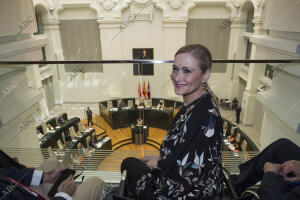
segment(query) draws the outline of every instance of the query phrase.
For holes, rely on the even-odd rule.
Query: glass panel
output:
[[[154,75],[133,75],[134,63],[103,63],[103,73],[94,73],[83,70],[66,72],[64,64],[48,64],[41,68],[36,65],[18,66],[23,69],[2,75],[1,89],[2,93],[0,101],[3,106],[1,112],[15,114],[1,116],[0,121],[1,141],[0,148],[11,157],[17,157],[20,163],[27,166],[38,167],[50,157],[54,157],[62,163],[83,173],[76,181],[80,182],[82,177],[98,176],[108,183],[117,184],[121,180],[120,165],[123,159],[130,157],[142,158],[146,156],[159,157],[159,148],[170,127],[171,122],[183,105],[183,97],[175,94],[173,84],[170,78],[172,70],[172,63],[152,63]],[[238,165],[254,157],[261,150],[277,138],[279,134],[284,137],[291,133],[297,139],[298,123],[289,116],[295,116],[299,109],[297,94],[295,85],[299,84],[299,75],[295,69],[299,69],[299,63],[292,64],[276,63],[252,63],[253,67],[244,69],[245,63],[224,63],[227,68],[226,73],[211,73],[208,83],[209,88],[213,91],[219,110],[224,121],[223,130],[222,162],[224,167],[231,173],[239,173]],[[182,75],[179,79],[188,84],[190,80],[187,75]],[[83,65],[88,68],[95,64],[88,64],[72,63],[76,65]],[[15,69],[17,65],[8,67],[1,65],[1,69],[8,68]],[[272,108],[282,106],[282,110]],[[274,114],[270,115],[269,110],[273,110]],[[290,129],[283,131],[282,127]]]

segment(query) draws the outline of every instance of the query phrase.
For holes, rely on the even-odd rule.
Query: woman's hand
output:
[[[141,159],[141,160],[147,164],[150,169],[153,169],[157,164],[158,159],[159,161],[159,156],[146,156]]]
[[[146,163],[150,169],[153,169],[157,164],[158,159],[152,159],[147,162]]]

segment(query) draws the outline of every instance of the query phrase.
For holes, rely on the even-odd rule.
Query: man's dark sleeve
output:
[[[0,151],[0,168],[4,168],[15,167],[19,169],[24,168],[25,168],[25,166],[20,164],[14,160],[4,152],[1,149]]]
[[[284,180],[281,176],[277,176],[274,172],[268,172],[264,174],[264,175],[259,188],[258,193],[260,200],[299,200],[300,198],[300,185],[294,187],[289,191],[287,191],[287,185],[284,181]]]
[[[23,169],[18,169],[14,167],[9,167],[11,168],[1,168],[0,171],[1,176],[5,176],[9,178],[13,179],[18,182],[24,185],[29,187],[31,183],[34,170],[34,169],[25,168]]]

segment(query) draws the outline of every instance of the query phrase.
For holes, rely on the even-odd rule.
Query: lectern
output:
[[[148,126],[144,125],[132,125],[131,128],[131,132],[132,142],[138,145],[143,144],[144,144],[149,135],[149,130]]]

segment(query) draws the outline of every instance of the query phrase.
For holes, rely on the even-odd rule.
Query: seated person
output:
[[[124,107],[126,107],[126,105],[124,101],[122,100],[119,105],[118,108],[120,109]]]
[[[230,133],[230,134],[227,138],[229,142],[233,144],[236,143],[236,134],[237,133],[234,132]]]
[[[96,147],[98,142],[97,136],[95,135],[93,136],[92,136],[90,141],[89,142],[90,147]]]
[[[139,106],[143,106],[144,108],[145,104],[144,101],[145,100],[141,99],[139,105]]]
[[[61,164],[56,160],[48,160],[39,167],[39,170],[31,168],[27,168],[17,169],[14,167],[0,168],[0,175],[1,177],[0,182],[0,191],[8,191],[1,194],[6,195],[4,198],[8,197],[8,199],[20,200],[23,199],[29,200],[46,199],[48,192],[52,185],[61,174],[62,171],[67,168],[59,165]],[[90,199],[94,200],[98,199],[102,199],[103,195],[104,187],[104,183],[100,178],[94,177],[87,179],[82,183],[77,186],[70,175],[66,180],[62,182],[60,186],[58,187],[58,191],[53,199],[54,200],[75,200]],[[16,189],[8,190],[9,186],[11,188],[18,188]]]
[[[17,158],[13,158],[11,157],[1,150],[0,151],[0,168],[3,168],[14,167],[18,169],[26,168],[24,167],[26,166],[19,164],[21,163],[19,163]]]
[[[137,118],[137,124],[138,126],[142,126],[143,124],[143,119],[139,118],[138,120]]]
[[[70,135],[69,131],[65,131],[64,134],[65,132],[65,140],[67,141],[71,141],[72,139]]]
[[[159,104],[157,106],[158,109],[164,109],[163,102],[159,102]]]
[[[232,151],[242,151],[241,146],[237,143],[235,143],[233,144],[235,149]]]
[[[47,124],[47,132],[53,131],[55,129],[49,124]]]
[[[58,119],[57,120],[57,121],[59,125],[63,125],[65,121],[62,116],[63,115],[59,115]]]
[[[42,135],[38,129],[37,131],[37,135],[40,140],[44,135],[43,134]]]
[[[255,184],[261,180],[261,183],[258,190],[258,194],[261,200],[272,200],[276,199],[281,200],[293,200],[300,199],[300,147],[295,144],[289,140],[283,138],[278,140],[271,144],[267,147],[258,155],[244,163],[239,165],[240,173],[239,175],[231,175],[236,189],[240,194],[247,188]]]

